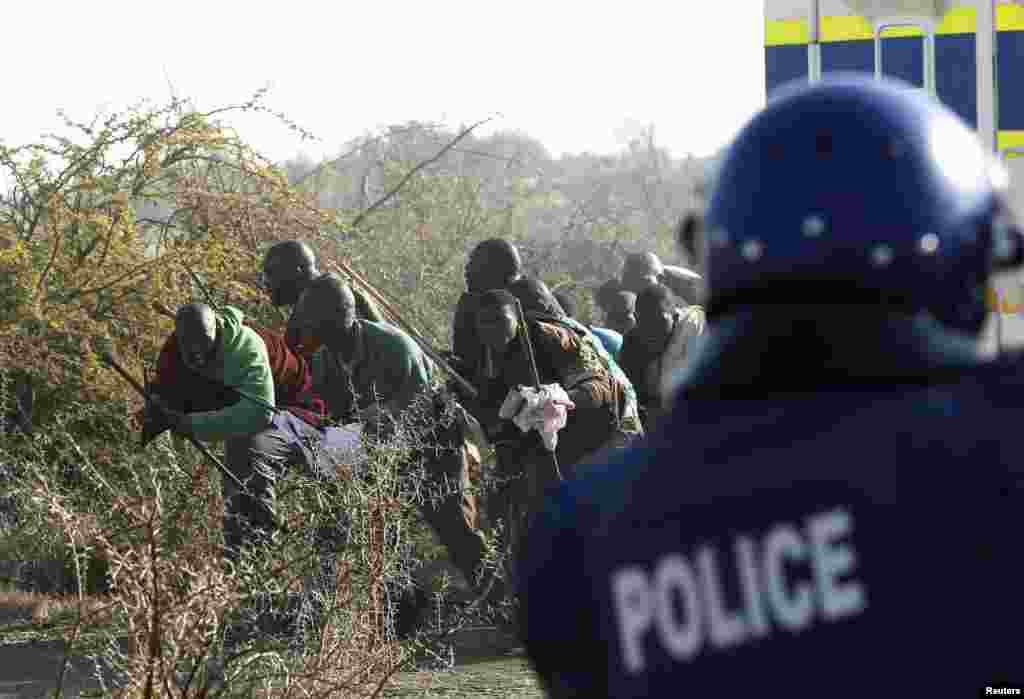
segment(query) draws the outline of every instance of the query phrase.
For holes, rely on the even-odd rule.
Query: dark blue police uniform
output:
[[[1014,357],[991,364],[963,362],[927,368],[919,355],[903,375],[806,377],[794,390],[752,383],[683,386],[668,424],[641,446],[561,487],[531,531],[530,558],[524,567],[523,634],[531,660],[557,696],[607,697],[742,696],[776,693],[780,696],[894,696],[909,689],[923,696],[975,696],[983,686],[1024,678],[1020,639],[1024,624],[1024,600],[1018,591],[1016,514],[1022,502],[1018,485],[1024,467],[1016,425],[1024,405],[1024,366]]]

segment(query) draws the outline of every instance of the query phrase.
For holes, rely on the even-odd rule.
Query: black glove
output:
[[[150,396],[147,406],[147,423],[151,418],[157,425],[167,425],[162,429],[170,429],[177,433],[186,435],[191,433],[188,423],[187,415],[183,412],[172,408],[169,403],[156,394]]]
[[[160,411],[151,409],[147,403],[147,407],[143,412],[141,417],[142,423],[142,433],[140,443],[142,447],[146,446],[162,433],[168,429],[170,429],[170,425]]]

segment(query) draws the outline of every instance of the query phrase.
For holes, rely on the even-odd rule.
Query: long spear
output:
[[[471,397],[476,398],[478,394],[476,388],[460,375],[423,338],[421,333],[413,326],[405,320],[389,301],[374,287],[350,267],[343,263],[331,263],[335,270],[347,275],[369,294],[393,320],[397,324],[408,333],[411,337],[432,360],[443,368],[460,386]]]
[[[520,327],[519,331],[523,337],[523,342],[527,356],[528,361],[530,366],[535,389],[539,392],[541,386],[539,372],[536,362],[534,350],[525,315],[519,299],[516,299],[516,308]],[[553,451],[549,451],[555,475],[559,481],[564,480],[560,469],[556,453]]]
[[[119,365],[110,351],[106,351],[101,354],[101,358],[106,365],[114,370],[131,386],[141,395],[148,404],[152,402],[151,398],[143,387],[123,368]],[[243,483],[225,467],[223,463],[192,435],[187,433],[182,435],[226,476],[236,484],[243,491],[247,490]]]

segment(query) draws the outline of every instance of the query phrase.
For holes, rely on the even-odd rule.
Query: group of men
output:
[[[184,306],[161,360],[156,411],[172,427],[204,439],[227,438],[229,467],[248,487],[229,493],[225,526],[229,551],[237,551],[250,532],[269,526],[261,493],[289,460],[320,472],[323,451],[361,449],[347,423],[386,434],[420,406],[430,418],[454,413],[444,452],[424,450],[428,477],[459,486],[422,508],[456,565],[479,586],[484,543],[476,500],[467,486],[475,423],[497,449],[499,483],[483,508],[491,520],[510,517],[528,474],[544,495],[511,579],[520,598],[519,628],[531,662],[552,697],[638,697],[713,694],[737,696],[775,690],[786,696],[909,694],[960,696],[1018,693],[1024,678],[1017,640],[1024,616],[1015,572],[1021,476],[1015,426],[1024,384],[1020,354],[985,359],[978,342],[986,318],[985,289],[995,271],[1024,266],[1024,237],[1008,212],[1005,178],[968,128],[937,102],[902,84],[845,75],[783,91],[738,134],[719,173],[701,242],[703,276],[666,267],[652,255],[630,257],[621,279],[598,290],[607,328],[580,324],[543,282],[524,276],[516,246],[502,239],[483,241],[469,256],[446,363],[468,382],[447,382],[416,340],[382,319],[371,301],[336,275],[319,273],[309,248],[295,241],[275,245],[263,267],[274,304],[294,306],[284,337],[249,325],[238,311]],[[554,440],[507,407],[531,402],[549,388],[558,398],[543,406],[565,419]]]
[[[227,559],[236,561],[243,546],[272,532],[273,484],[289,465],[299,465],[316,478],[337,478],[336,463],[366,458],[361,434],[387,438],[401,425],[430,424],[429,437],[415,449],[406,476],[422,465],[428,484],[419,509],[474,592],[495,605],[508,597],[515,562],[522,554],[531,506],[558,475],[572,479],[580,462],[603,449],[624,448],[644,434],[642,415],[655,409],[639,402],[633,382],[615,359],[639,343],[646,349],[642,359],[658,364],[657,378],[642,384],[644,400],[660,398],[661,392],[646,387],[660,382],[662,354],[683,360],[671,331],[680,312],[666,304],[649,311],[643,300],[652,294],[661,299],[666,288],[658,282],[668,274],[655,256],[639,256],[649,265],[638,274],[634,260],[626,264],[623,287],[640,290],[640,313],[624,339],[612,330],[584,325],[569,315],[544,283],[524,275],[518,249],[506,239],[489,239],[473,248],[466,265],[466,289],[455,312],[452,349],[442,362],[462,380],[451,380],[412,335],[385,319],[369,294],[334,273],[321,273],[311,247],[300,241],[280,241],[266,252],[261,275],[274,305],[293,307],[284,334],[253,324],[240,310],[193,303],[177,309],[174,332],[162,347],[143,438],[147,441],[166,428],[207,441],[224,441],[226,457],[224,533]],[[551,451],[539,431],[517,427],[516,416],[502,414],[509,396],[557,384],[570,407]],[[480,460],[481,436],[495,447],[498,463],[485,479],[485,500],[480,503],[471,475]],[[395,622],[400,635],[410,632],[428,598],[425,590],[413,589]],[[483,511],[507,560],[503,571],[487,570]],[[341,544],[325,532],[319,542],[327,548]]]

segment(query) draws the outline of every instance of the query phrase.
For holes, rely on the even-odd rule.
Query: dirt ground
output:
[[[453,671],[442,673],[407,673],[398,678],[397,686],[384,691],[382,695],[396,699],[408,699],[424,697],[444,697],[450,699],[467,699],[474,697],[513,699],[540,699],[544,696],[532,672],[522,657],[507,657],[503,658],[477,659],[460,662]]]
[[[499,697],[511,699],[539,699],[544,696],[520,649],[508,638],[489,628],[466,629],[456,640],[458,651],[456,668],[447,672],[404,672],[396,678],[395,686],[386,689],[382,695],[393,699],[443,697],[450,699],[468,699],[472,697]],[[40,698],[50,696],[57,688],[57,680],[64,662],[64,644],[59,641],[37,641],[27,632],[8,632],[0,626],[0,699]],[[64,679],[64,696],[72,699],[80,696],[83,690],[99,690],[99,685],[93,677],[93,667],[86,659],[78,658],[69,664]]]
[[[59,641],[39,641],[11,639],[0,630],[0,699],[47,697],[57,689],[62,666],[65,661],[64,644]],[[86,659],[78,658],[69,664],[65,673],[64,686],[66,697],[78,697],[83,689],[99,689],[99,685],[92,677],[94,668]]]

